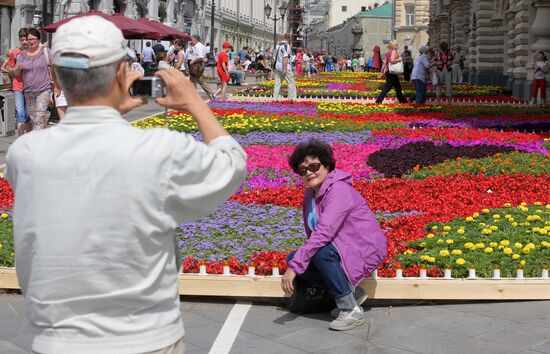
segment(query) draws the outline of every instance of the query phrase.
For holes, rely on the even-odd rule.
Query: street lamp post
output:
[[[323,42],[327,39],[326,34],[322,33],[321,32],[318,36],[319,39],[321,43],[320,51],[323,52]],[[328,48],[328,43],[327,46]]]
[[[307,25],[302,25],[301,27],[301,31],[305,33],[305,36],[304,47],[307,48],[308,38],[308,33],[311,32],[312,28],[311,26]]]
[[[278,8],[280,12],[280,17],[277,18],[275,14],[272,19],[271,15],[272,9],[272,8],[269,4],[269,3],[265,5],[264,10],[266,17],[274,21],[274,51],[275,51],[277,43],[277,36],[276,32],[277,22],[278,21],[282,19],[283,21],[287,10],[287,5],[283,2],[279,8]],[[275,6],[276,5],[278,4],[278,0],[276,0]],[[275,52],[274,55],[276,55]]]
[[[207,66],[211,66],[212,67],[216,65],[214,57],[214,24],[215,4],[215,0],[212,0],[211,5],[211,19],[210,32],[211,30],[210,37],[210,53],[209,57],[207,61]]]

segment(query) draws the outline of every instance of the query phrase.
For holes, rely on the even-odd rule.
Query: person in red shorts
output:
[[[230,77],[228,70],[228,62],[229,58],[228,53],[231,49],[231,43],[225,42],[222,46],[222,52],[219,54],[217,62],[217,72],[221,82],[221,86],[216,92],[214,96],[219,97],[222,99],[225,99],[226,91],[227,87]]]

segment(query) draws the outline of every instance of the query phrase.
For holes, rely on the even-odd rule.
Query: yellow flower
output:
[[[443,230],[446,231],[451,231],[452,228],[449,226],[444,226]]]
[[[481,234],[486,235],[488,235],[492,233],[492,230],[487,228],[484,228],[481,232]]]
[[[484,253],[489,254],[490,254],[495,250],[491,247],[488,247],[484,249]]]
[[[405,255],[409,255],[413,253],[413,251],[409,249],[407,249],[404,253]]]
[[[488,228],[493,231],[494,231],[498,230],[498,227],[493,225]]]
[[[445,243],[450,245],[454,243],[454,240],[450,239],[448,239],[445,241],[447,242]]]
[[[518,248],[522,248],[523,247],[522,243],[518,242],[517,241],[514,245],[514,247]]]
[[[541,206],[543,204],[539,201],[535,201],[537,202],[532,203],[537,206]]]
[[[477,213],[475,213],[472,215],[474,219],[475,218],[479,217],[480,214],[476,212]],[[550,209],[550,207],[549,207],[547,206],[548,209]],[[550,206],[550,204],[548,205]]]
[[[418,245],[421,247],[426,247],[426,243],[424,242],[423,242]]]
[[[525,260],[522,260],[519,262],[521,266],[525,266],[526,262]]]
[[[506,240],[502,240],[501,242],[500,240],[500,245],[504,246],[508,246],[510,245],[510,241]]]
[[[527,244],[526,247],[531,248],[529,249],[534,250],[536,247],[534,243],[531,242]]]
[[[455,249],[450,252],[454,255],[461,255],[462,253],[463,252],[459,249]]]
[[[485,248],[485,244],[481,242],[479,243],[478,243],[474,246],[478,249]]]
[[[517,222],[513,222],[512,225],[513,227],[517,227],[518,225],[518,223]]]
[[[2,219],[6,219],[10,216],[6,213],[2,213],[0,216]]]
[[[503,252],[505,255],[509,255],[513,253],[513,250],[510,248],[504,248]]]
[[[474,218],[469,216],[469,217],[466,218],[467,223],[468,222],[472,222],[474,219]]]
[[[548,233],[549,232],[545,229],[540,229],[539,232],[539,234],[543,235],[547,235]]]
[[[506,213],[505,218],[508,219],[512,218],[512,215],[508,214],[507,215]]]
[[[521,201],[520,206],[525,206],[528,204],[526,202],[522,202]]]
[[[438,239],[437,242],[438,245],[440,245],[444,243],[444,240],[442,239]]]
[[[436,258],[434,257],[429,257],[428,260],[428,262],[433,263],[437,262],[436,261]]]
[[[431,239],[432,238],[436,236],[432,233],[429,233],[429,235],[428,233],[426,237]]]
[[[444,257],[449,256],[449,251],[446,249],[442,250],[439,253],[440,256]]]
[[[511,203],[505,203],[504,206],[505,207],[507,208],[511,207]]]
[[[542,214],[543,212],[543,210],[539,209],[538,208],[535,212],[538,214]]]
[[[431,227],[432,230],[436,230],[439,228],[437,227],[439,226],[435,225]]]
[[[462,258],[460,258],[456,260],[456,264],[459,265],[463,265],[465,264],[465,260]]]
[[[464,248],[466,249],[470,249],[475,247],[473,243],[469,242],[468,242],[464,244]]]
[[[526,246],[526,247],[523,248],[522,251],[524,254],[529,254],[531,250],[530,248]]]
[[[542,241],[541,243],[541,247],[542,246],[546,248],[550,248],[550,242],[544,241]]]
[[[489,213],[490,211],[490,210],[485,208],[481,210],[483,211],[481,212],[485,213]]]
[[[494,214],[493,217],[495,219],[500,219],[500,215],[498,214]]]
[[[518,254],[513,254],[512,259],[514,259],[515,260],[520,258],[520,255]]]
[[[490,242],[489,246],[495,248],[499,245],[498,244],[497,242]]]
[[[465,230],[463,229],[458,229],[457,232],[459,234],[464,234],[465,232]]]

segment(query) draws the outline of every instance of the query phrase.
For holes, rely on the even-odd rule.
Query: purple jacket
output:
[[[307,216],[309,212],[309,206],[314,195],[314,191],[310,187],[305,194],[303,204],[303,211],[305,228],[308,238],[305,242],[297,251],[288,266],[298,274],[304,273],[313,257],[320,248],[331,242],[338,251],[341,258],[341,264],[351,284],[355,286],[369,273],[376,269],[386,256],[387,252],[387,244],[385,236],[378,223],[361,194],[352,187],[352,179],[351,175],[343,171],[336,169],[330,172],[320,188],[315,204],[319,222],[314,232],[310,230],[307,223]]]

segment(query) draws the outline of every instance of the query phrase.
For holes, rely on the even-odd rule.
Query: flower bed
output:
[[[220,121],[244,147],[249,157],[247,180],[232,197],[211,215],[199,221],[182,225],[176,230],[186,272],[199,272],[201,261],[211,273],[222,273],[225,264],[233,274],[246,274],[249,265],[254,265],[258,275],[270,275],[275,264],[282,274],[286,268],[285,257],[289,251],[298,247],[304,239],[301,208],[304,189],[299,178],[289,168],[286,161],[295,144],[313,137],[326,141],[333,146],[338,167],[354,175],[354,186],[365,198],[379,219],[388,239],[388,256],[378,270],[378,276],[394,276],[400,266],[405,276],[419,276],[421,267],[426,267],[428,275],[442,275],[446,266],[451,267],[455,276],[467,276],[469,266],[475,266],[480,276],[489,276],[495,264],[500,263],[503,276],[513,276],[522,260],[526,276],[538,276],[544,264],[536,259],[549,258],[545,247],[550,238],[544,231],[550,221],[547,205],[550,201],[550,168],[548,123],[550,119],[550,110],[525,107],[497,107],[473,105],[449,106],[380,105],[330,102],[264,102],[211,101],[210,105]],[[167,126],[171,129],[199,136],[192,117],[176,111],[166,118],[159,116],[132,123],[137,127],[145,129]],[[342,73],[338,75],[322,74],[307,89],[348,85],[358,88],[362,81],[373,78],[372,74]],[[0,226],[0,264],[13,266],[10,214]],[[0,180],[0,202],[5,208],[12,204],[14,196],[4,180]],[[500,242],[505,240],[522,243],[521,253],[505,254]],[[499,223],[491,219],[494,213],[501,216]],[[538,215],[541,219],[526,221],[530,215]],[[486,246],[473,249],[469,243]],[[522,259],[512,259],[512,254],[519,254]],[[476,213],[475,223],[467,220]],[[446,242],[452,233],[453,245]],[[529,244],[529,253],[522,252]]]
[[[298,97],[315,98],[373,98],[379,95],[386,81],[378,79],[376,73],[355,73],[351,76],[347,73],[332,73],[310,78],[300,77],[296,78],[297,93]],[[520,102],[514,98],[502,96],[503,87],[493,86],[477,86],[461,84],[461,85],[452,85],[453,96],[464,98],[467,100],[476,101],[481,98],[485,100],[505,102]],[[234,95],[241,96],[273,96],[273,91],[274,81],[272,80],[256,84],[254,87],[248,88],[235,92]],[[403,91],[406,97],[414,93],[414,87],[412,82],[402,81]],[[435,89],[429,85],[428,96],[435,96]],[[281,93],[286,96],[287,90],[286,82],[283,82]],[[393,89],[388,96],[395,96]]]

